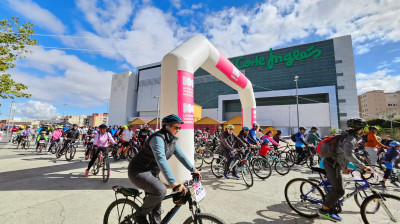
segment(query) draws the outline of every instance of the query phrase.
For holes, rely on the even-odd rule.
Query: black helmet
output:
[[[370,125],[369,130],[377,130],[379,129],[375,126],[371,126]]]
[[[367,124],[365,120],[361,118],[353,118],[347,121],[347,126],[352,129],[357,130],[358,130],[365,127]]]
[[[180,117],[176,115],[172,114],[167,116],[162,119],[162,123],[163,127],[165,125],[171,125],[177,123],[182,124],[184,123]]]
[[[103,124],[102,123],[99,127],[99,129],[107,129],[107,125]]]

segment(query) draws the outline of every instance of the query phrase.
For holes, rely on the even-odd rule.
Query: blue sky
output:
[[[352,35],[357,82],[359,94],[374,89],[383,89],[388,92],[400,90],[400,1],[355,0],[351,1],[300,0],[246,1],[218,0],[194,1],[168,0],[157,1],[145,0],[66,0],[61,1],[47,0],[6,0],[0,2],[0,19],[10,19],[12,15],[20,18],[22,22],[31,21],[35,26],[39,46],[32,48],[33,54],[22,60],[18,61],[16,69],[9,71],[15,80],[27,84],[33,96],[29,99],[16,99],[16,117],[27,118],[45,118],[63,114],[63,103],[68,104],[65,113],[75,115],[86,115],[99,112],[106,112],[106,99],[109,98],[112,74],[129,70],[134,71],[137,66],[158,62],[167,53],[182,42],[195,34],[204,34],[223,53],[229,57],[275,48],[283,47],[345,35]],[[3,100],[0,108],[1,118],[7,119],[10,100]]]

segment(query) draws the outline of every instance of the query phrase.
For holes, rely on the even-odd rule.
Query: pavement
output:
[[[111,162],[112,175],[107,183],[103,183],[101,177],[90,175],[88,179],[83,177],[88,161],[84,161],[84,151],[82,147],[78,148],[76,157],[70,163],[63,157],[55,161],[55,155],[38,154],[32,149],[15,149],[16,145],[6,142],[0,142],[0,223],[4,224],[13,223],[26,224],[39,223],[61,223],[65,224],[88,223],[102,223],[104,214],[107,208],[116,198],[111,188],[113,185],[132,186],[127,176],[128,161]],[[284,192],[285,185],[292,179],[299,177],[308,178],[317,176],[304,167],[300,170],[291,170],[288,175],[282,176],[273,171],[271,177],[264,181],[256,178],[253,187],[247,188],[242,180],[216,178],[211,172],[210,165],[202,167],[203,182],[208,196],[200,204],[202,212],[211,213],[221,218],[227,223],[243,224],[290,223],[333,223],[327,220],[303,218],[292,211],[285,201]],[[358,208],[353,199],[349,199],[343,207],[342,218],[344,219],[343,223],[362,223]],[[188,207],[184,205],[169,223],[183,223],[190,215]],[[173,203],[169,200],[163,203],[164,216],[173,207]],[[393,194],[400,195],[400,189],[389,187],[388,191]]]

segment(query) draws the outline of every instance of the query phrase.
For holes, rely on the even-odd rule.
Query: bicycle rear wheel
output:
[[[322,202],[326,199],[321,189],[314,183],[306,179],[300,178],[295,178],[287,183],[285,190],[285,198],[290,208],[292,208],[295,212],[304,217],[311,218],[318,217],[318,210],[321,206]]]
[[[225,167],[226,159],[224,158],[214,158],[211,162],[211,170],[214,175],[218,178],[221,178],[223,175]]]
[[[195,214],[195,219],[197,220],[193,220],[193,217],[189,217],[184,223],[185,224],[193,224],[191,223],[200,224],[224,224],[226,223],[219,218],[211,214],[203,213],[197,213],[199,214]]]
[[[252,187],[254,182],[253,176],[249,166],[248,167],[247,163],[242,162],[242,166],[237,169],[240,169],[241,175],[247,187]]]
[[[361,206],[361,215],[363,220],[365,224],[380,223],[396,223],[400,221],[400,197],[394,195],[386,194],[378,194],[376,195],[372,195],[365,199]]]
[[[196,169],[200,169],[202,167],[204,159],[203,161],[203,158],[202,153],[198,152],[198,150],[196,150],[194,156],[194,161]]]
[[[277,173],[281,175],[285,175],[289,173],[290,169],[290,166],[284,161],[278,161],[280,160],[276,161],[274,167]]]
[[[271,176],[272,170],[271,166],[268,162],[267,159],[266,159],[262,157],[258,157],[260,158],[255,158],[252,162],[252,169],[254,173],[258,178],[262,179],[266,179]]]
[[[106,155],[103,160],[102,174],[103,178],[103,182],[107,182],[109,178],[110,174],[110,164],[108,160],[107,155]]]
[[[139,207],[136,203],[129,199],[123,198],[124,199],[119,199],[111,203],[106,210],[103,221],[103,224],[126,223],[136,223],[133,219],[133,215],[139,208]]]
[[[58,151],[60,147],[59,144],[56,143],[52,148],[51,151],[52,154],[54,154]]]
[[[213,158],[213,152],[211,150],[207,149],[206,148],[203,152],[203,161],[207,164],[211,164],[211,162]]]
[[[96,159],[96,160],[92,167],[92,171],[93,175],[97,175],[100,169],[100,165],[98,159]]]
[[[295,164],[294,161],[293,155],[289,153],[285,152],[283,152],[279,154],[279,157],[281,161],[284,161],[291,167]]]

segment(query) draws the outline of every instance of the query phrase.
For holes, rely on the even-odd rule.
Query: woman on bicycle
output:
[[[143,147],[139,152],[130,162],[128,168],[128,174],[129,178],[134,185],[144,190],[147,194],[140,209],[138,209],[134,216],[136,223],[141,224],[148,224],[146,217],[151,211],[154,219],[151,223],[160,223],[161,219],[161,202],[166,194],[166,186],[160,181],[159,176],[160,171],[162,172],[168,183],[174,191],[186,193],[187,189],[182,184],[177,182],[168,164],[168,159],[175,155],[180,162],[189,170],[194,173],[200,174],[182,152],[177,143],[177,136],[181,128],[180,125],[184,123],[178,115],[170,115],[162,118],[162,128],[150,136],[144,143]]]
[[[111,144],[115,145],[117,144],[114,140],[109,132],[107,132],[107,126],[104,124],[103,124],[99,126],[100,131],[98,132],[100,133],[96,133],[94,137],[94,144],[93,142],[94,148],[94,154],[91,160],[88,165],[88,167],[85,172],[85,177],[88,177],[89,171],[91,167],[95,162],[101,152],[106,152],[108,146],[108,142],[111,142]]]
[[[270,129],[261,139],[261,140],[268,139],[270,143],[272,143],[275,149],[277,149],[278,145],[279,147],[279,143],[277,143],[272,137],[272,133],[273,133]]]

